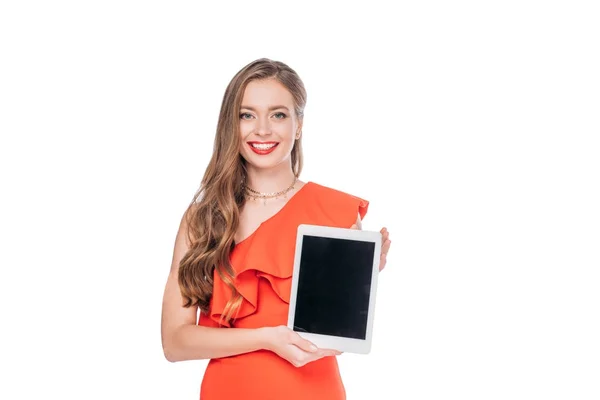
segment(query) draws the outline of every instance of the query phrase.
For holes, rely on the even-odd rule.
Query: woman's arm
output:
[[[197,326],[195,322],[191,323],[181,323],[176,318],[164,316],[162,327],[162,339],[165,358],[171,362],[226,357],[267,348],[265,329],[213,328],[202,326]],[[164,309],[168,313],[171,308],[167,305]]]
[[[252,329],[230,328],[216,328],[196,326],[197,307],[186,308],[182,306],[183,302],[178,283],[178,271],[180,261],[188,250],[186,218],[184,214],[181,222],[175,243],[172,262],[163,297],[161,325],[161,335],[163,350],[166,359],[171,362],[217,358],[231,356],[263,349],[271,350],[294,365],[300,366],[325,356],[340,354],[333,351],[313,348],[310,341],[303,339],[296,333],[284,326]]]
[[[183,302],[178,282],[179,263],[188,250],[186,215],[181,221],[175,242],[172,262],[163,297],[161,325],[161,337],[164,354],[167,360],[171,362],[225,357],[257,350],[265,347],[264,331],[256,329],[225,329],[204,327],[196,325],[198,306],[186,308],[182,306]]]

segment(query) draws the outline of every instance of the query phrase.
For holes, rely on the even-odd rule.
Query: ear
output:
[[[296,132],[295,138],[296,140],[300,139],[300,138],[302,134],[302,128],[303,122],[301,118],[298,122],[298,126]]]

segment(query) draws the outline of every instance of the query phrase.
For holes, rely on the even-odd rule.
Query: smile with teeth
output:
[[[276,148],[279,143],[277,142],[248,142],[249,145],[251,150],[255,153],[259,155],[266,155],[271,153]]]
[[[278,143],[251,143],[251,146],[258,149],[263,150],[267,150],[275,146]]]

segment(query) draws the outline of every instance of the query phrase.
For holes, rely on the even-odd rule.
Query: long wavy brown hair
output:
[[[235,274],[230,262],[230,253],[235,245],[234,236],[238,228],[240,212],[245,203],[243,186],[246,176],[246,162],[240,154],[240,143],[239,120],[242,99],[247,85],[251,81],[273,78],[285,86],[292,95],[294,100],[295,112],[299,120],[303,119],[306,100],[306,92],[303,82],[295,71],[283,62],[262,58],[248,64],[235,75],[227,87],[222,101],[214,144],[213,154],[198,189],[185,213],[188,229],[189,250],[180,262],[178,279],[185,307],[198,306],[204,313],[208,312],[213,289],[215,271],[231,290],[231,296],[220,318],[230,325],[243,299],[234,286]],[[296,140],[291,155],[292,172],[298,177],[302,169],[302,152],[301,139]]]

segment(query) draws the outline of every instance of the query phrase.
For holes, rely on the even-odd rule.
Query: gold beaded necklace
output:
[[[249,187],[244,184],[244,188],[246,192],[246,195],[254,200],[263,199],[264,205],[268,204],[267,203],[267,199],[276,198],[282,196],[287,199],[287,193],[291,191],[294,188],[298,178],[294,177],[292,184],[287,188],[281,191],[268,193],[259,192]]]

